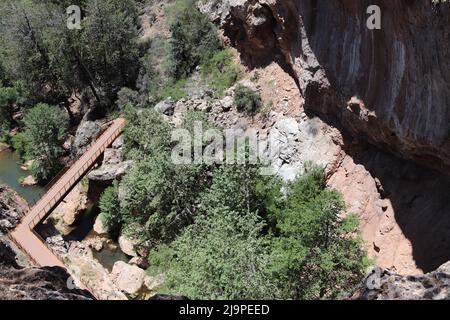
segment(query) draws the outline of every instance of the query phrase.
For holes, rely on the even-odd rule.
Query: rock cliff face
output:
[[[16,264],[15,254],[5,242],[0,241],[0,300],[91,300],[93,298],[89,292],[77,289],[72,289],[67,285],[72,283],[68,281],[69,275],[64,269],[57,267],[35,268],[22,268]]]
[[[354,292],[350,299],[363,300],[392,300],[396,299],[407,300],[435,300],[450,299],[450,262],[442,266],[435,271],[424,275],[410,276],[403,276],[378,268],[374,269],[371,273]]]
[[[350,212],[358,214],[361,224],[360,229],[370,255],[382,269],[382,289],[373,291],[362,285],[357,298],[371,299],[402,298],[448,298],[448,271],[433,271],[450,259],[448,192],[450,188],[450,141],[449,137],[450,121],[450,5],[449,1],[379,0],[336,0],[328,1],[306,0],[210,0],[199,5],[201,11],[205,12],[222,28],[225,35],[240,53],[242,62],[262,75],[260,82],[264,99],[264,82],[276,83],[269,91],[271,95],[285,87],[278,71],[268,80],[269,70],[275,70],[279,67],[292,78],[300,99],[283,98],[287,105],[275,103],[279,116],[263,125],[285,133],[287,128],[296,127],[297,143],[288,145],[289,159],[284,159],[279,173],[286,178],[299,173],[305,160],[313,160],[326,166],[329,186],[343,193]],[[381,30],[368,30],[366,23],[369,16],[365,11],[371,4],[381,7]],[[423,276],[411,277],[398,275],[427,273]]]
[[[16,192],[5,186],[0,186],[0,300],[84,300],[93,298],[89,292],[77,289],[72,289],[71,282],[68,281],[70,275],[63,269],[58,267],[44,268],[28,267],[24,268],[19,264],[29,265],[29,261],[21,254],[16,254],[5,235],[11,230],[15,228],[28,209],[26,201],[19,196]]]
[[[0,185],[0,236],[2,233],[6,233],[11,229],[15,228],[28,209],[28,205],[25,200],[20,197],[15,191],[8,187],[4,185]]]
[[[450,3],[435,4],[431,1],[349,0],[320,1],[314,0],[222,0],[210,2],[200,8],[223,26],[226,34],[240,51],[244,61],[251,66],[263,65],[274,60],[280,61],[296,80],[304,98],[305,109],[320,115],[330,121],[339,120],[340,125],[355,134],[361,135],[370,141],[401,156],[416,160],[439,169],[450,172],[450,12]],[[365,24],[369,15],[365,12],[370,5],[378,5],[382,10],[382,30],[369,30]]]

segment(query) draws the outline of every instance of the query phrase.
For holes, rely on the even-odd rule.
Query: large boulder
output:
[[[8,145],[2,142],[0,142],[0,152],[1,152],[8,149],[9,147]]]
[[[143,286],[146,275],[144,270],[134,265],[130,265],[122,261],[119,261],[114,264],[111,274],[112,280],[118,288],[122,291],[127,293],[131,295],[137,294]]]
[[[135,248],[137,246],[138,242],[138,241],[127,236],[122,234],[123,235],[120,235],[118,240],[119,246],[122,252],[129,256],[135,257],[139,256],[138,255]]]
[[[56,218],[66,226],[70,226],[74,224],[80,216],[84,213],[87,208],[88,199],[86,192],[83,187],[80,183],[73,188],[73,189],[55,209],[52,215],[52,217]]]
[[[116,179],[120,179],[126,174],[133,164],[132,160],[116,163],[103,163],[102,166],[97,169],[91,171],[87,176],[89,180],[100,182],[110,182]]]
[[[133,165],[133,161],[131,160],[124,161],[123,156],[123,144],[124,146],[123,136],[121,136],[112,144],[112,148],[105,149],[102,165],[98,168],[91,171],[87,176],[89,180],[99,182],[105,183],[109,183],[114,180],[122,178],[125,174]]]
[[[168,116],[172,116],[174,113],[175,105],[176,101],[172,99],[167,99],[160,102],[155,106],[155,110],[163,114]]]
[[[23,186],[33,186],[37,184],[37,182],[35,178],[31,175],[30,175],[26,177],[21,181],[20,180],[20,184]]]
[[[103,223],[100,215],[99,214],[96,218],[93,228],[94,231],[99,235],[106,235],[109,233],[109,229]]]
[[[75,157],[81,156],[89,147],[91,143],[95,140],[97,135],[101,130],[101,123],[98,121],[83,121],[79,126],[76,132],[75,138],[72,147],[72,152]]]
[[[147,258],[140,256],[136,257],[133,257],[129,262],[129,264],[138,266],[139,267],[143,269],[147,269],[149,267],[149,263]]]

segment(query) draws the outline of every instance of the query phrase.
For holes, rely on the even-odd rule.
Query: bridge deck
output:
[[[111,145],[118,136],[122,133],[125,120],[121,118],[115,120],[112,124],[95,142],[70,168],[44,195],[35,205],[24,218],[21,224],[27,224],[31,230],[36,227],[64,198],[94,164],[103,153],[107,147]]]
[[[118,117],[109,127],[94,143],[61,177],[44,195],[25,216],[19,226],[10,234],[15,243],[31,257],[35,262],[41,266],[57,266],[65,268],[64,264],[60,260],[45,244],[35,233],[33,229],[49,215],[52,211],[65,197],[82,178],[95,163],[104,152],[117,138],[122,133],[125,123],[124,119]]]

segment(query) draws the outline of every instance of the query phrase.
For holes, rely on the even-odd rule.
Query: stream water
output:
[[[19,179],[29,175],[30,173],[21,169],[20,161],[20,157],[14,152],[9,149],[4,149],[6,150],[0,151],[0,184],[4,184],[9,186],[21,195],[28,203],[32,203],[40,198],[44,192],[44,188],[37,186],[20,186]]]

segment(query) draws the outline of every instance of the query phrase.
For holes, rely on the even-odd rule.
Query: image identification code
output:
[[[268,305],[261,305],[239,304],[226,304],[221,307],[213,307],[191,306],[187,305],[180,308],[179,313],[181,315],[193,315],[204,316],[208,318],[218,314],[231,317],[239,315],[239,316],[252,315],[267,315],[270,313],[270,309]]]

